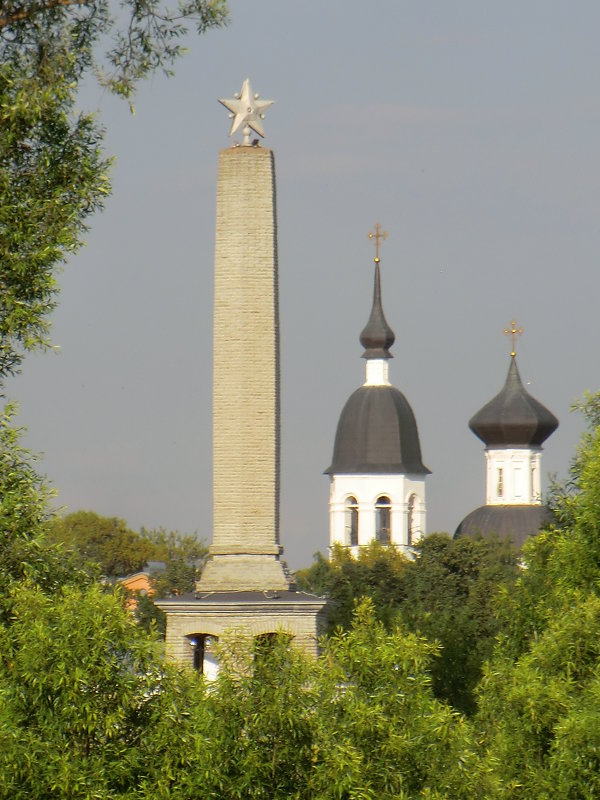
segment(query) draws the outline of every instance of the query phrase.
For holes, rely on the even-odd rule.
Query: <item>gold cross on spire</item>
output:
[[[504,334],[511,336],[511,357],[516,357],[516,339],[524,332],[522,327],[517,328],[517,322],[513,319],[510,324],[510,328],[504,329]]]
[[[374,261],[377,265],[380,261],[379,252],[381,242],[387,238],[387,232],[382,230],[379,222],[377,222],[374,231],[369,232],[368,235],[369,239],[375,239],[375,247],[376,253]]]

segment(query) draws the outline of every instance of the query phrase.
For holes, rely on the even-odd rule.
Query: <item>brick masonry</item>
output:
[[[213,407],[213,482],[214,526],[210,556],[197,587],[196,596],[160,600],[158,604],[167,614],[167,657],[184,665],[194,665],[194,644],[199,636],[224,637],[240,635],[250,641],[252,637],[281,630],[290,634],[295,645],[316,656],[319,636],[325,617],[325,599],[293,591],[293,581],[282,559],[279,537],[280,470],[280,389],[277,231],[274,155],[266,148],[242,146],[222,151],[219,160],[215,260]]]
[[[312,602],[306,602],[306,595],[300,595],[303,599],[296,602],[290,597],[291,593],[285,598],[267,600],[257,595],[254,599],[236,600],[227,595],[227,600],[219,601],[216,594],[210,601],[177,599],[162,601],[160,605],[168,613],[167,642],[167,654],[170,659],[186,666],[193,666],[193,648],[191,644],[197,635],[208,635],[226,641],[227,637],[251,638],[266,633],[282,631],[291,634],[293,644],[311,655],[316,656],[318,652],[318,640],[325,622],[325,600],[315,597]]]
[[[213,409],[213,491],[214,521],[211,560],[203,573],[201,590],[261,589],[284,589],[290,587],[290,578],[279,556],[280,428],[279,341],[276,193],[274,156],[271,150],[258,147],[234,147],[221,152],[219,160],[215,257]]]

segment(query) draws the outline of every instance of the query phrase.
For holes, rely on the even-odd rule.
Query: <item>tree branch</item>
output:
[[[75,5],[85,5],[89,0],[46,0],[46,2],[39,3],[28,8],[23,8],[5,16],[0,16],[0,29],[10,26],[14,24],[31,18],[35,16],[39,13],[43,13],[58,7],[64,6],[65,7]]]

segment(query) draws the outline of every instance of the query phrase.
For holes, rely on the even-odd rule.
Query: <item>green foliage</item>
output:
[[[153,544],[128,528],[126,522],[114,517],[103,517],[91,511],[78,511],[62,517],[58,517],[52,522],[49,532],[51,539],[73,553],[82,565],[93,562],[100,567],[101,574],[107,577],[124,576],[141,570],[145,563],[156,556],[158,550]]]
[[[6,591],[10,582],[24,578],[27,572],[36,562],[34,542],[43,530],[47,517],[47,501],[50,494],[43,481],[35,471],[31,454],[20,445],[21,430],[13,426],[15,411],[14,406],[6,406],[0,418],[0,574],[2,578],[2,594]]]
[[[540,635],[557,616],[566,612],[581,593],[598,593],[600,585],[600,424],[600,395],[586,395],[583,401],[573,407],[586,417],[588,424],[571,466],[569,477],[564,486],[554,485],[551,502],[556,522],[537,536],[529,540],[523,548],[522,555],[527,568],[510,592],[505,593],[499,608],[504,627],[510,634],[506,645],[515,659],[528,648],[530,642]]]
[[[53,518],[48,527],[48,538],[60,548],[79,567],[111,579],[142,571],[149,561],[162,562],[161,567],[151,570],[150,576],[153,596],[160,597],[193,592],[208,551],[204,542],[193,535],[159,529],[142,528],[139,533],[129,529],[125,521],[114,517],[105,517],[91,511],[77,511],[62,517]],[[166,617],[149,596],[137,592],[134,597],[136,604],[135,615],[139,623],[148,631],[154,630],[164,637],[166,630]]]
[[[580,409],[585,412],[590,426],[583,438],[564,489],[554,489],[553,505],[556,512],[556,524],[527,543],[523,552],[527,568],[513,587],[504,593],[499,609],[504,619],[504,629],[478,689],[479,713],[475,720],[482,737],[482,746],[504,798],[518,800],[533,797],[545,800],[597,797],[600,790],[599,752],[600,642],[600,435],[600,396],[588,396]]]
[[[74,110],[74,82],[77,68],[72,59],[63,53],[50,52],[41,58],[40,54],[18,53],[0,63],[0,291],[0,381],[18,370],[25,351],[47,346],[48,317],[55,304],[57,266],[81,245],[87,217],[100,207],[110,187],[106,175],[107,164],[100,152],[101,130],[90,115],[75,115]]]
[[[26,579],[33,581],[47,592],[52,594],[60,586],[73,581],[84,583],[89,580],[89,575],[77,568],[71,559],[47,541],[45,533],[50,515],[47,504],[51,493],[35,469],[35,458],[19,444],[22,430],[14,427],[15,407],[10,405],[5,407],[0,415],[0,622],[7,620],[12,606],[11,588]]]
[[[27,581],[13,590],[11,626],[0,628],[0,796],[15,798],[101,798],[132,797],[140,777],[149,773],[144,738],[147,730],[155,729],[155,736],[164,736],[165,726],[172,732],[173,710],[169,717],[168,708],[178,700],[179,676],[164,666],[158,644],[140,628],[123,606],[123,598],[99,585],[84,587],[65,587],[52,598]],[[185,715],[185,707],[176,711],[177,719]]]
[[[167,625],[166,614],[156,605],[148,594],[136,593],[135,598],[136,607],[134,612],[136,620],[140,626],[144,628],[147,632],[154,632],[164,639],[166,635],[166,627]]]
[[[0,481],[7,559],[0,567],[5,595],[0,623],[0,797],[182,800],[209,797],[237,800],[334,800],[484,798],[491,800],[591,800],[600,794],[600,598],[593,578],[598,561],[595,498],[600,483],[598,429],[591,429],[580,452],[576,491],[569,494],[573,526],[546,531],[526,546],[527,570],[517,569],[514,553],[498,542],[453,541],[437,534],[424,540],[412,562],[387,549],[374,548],[352,563],[342,551],[329,562],[321,559],[301,576],[307,588],[336,591],[340,602],[371,592],[375,598],[358,602],[350,619],[324,639],[321,656],[313,661],[291,647],[287,635],[266,638],[257,645],[244,638],[219,644],[220,675],[209,688],[196,673],[178,673],[163,664],[155,637],[146,633],[125,610],[120,593],[62,571],[43,535],[47,524],[45,490],[8,419],[0,432],[4,453]],[[201,557],[203,546],[189,538],[160,531],[137,536],[170,557]],[[463,690],[480,675],[475,713]],[[504,587],[499,604],[501,620],[495,618],[497,587]],[[12,545],[21,549],[22,560],[10,557]],[[570,555],[581,571],[566,565]],[[455,709],[463,705],[469,718]]]
[[[600,719],[598,700],[600,693],[600,597],[590,594],[573,600],[573,606],[552,620],[546,629],[516,661],[504,651],[504,640],[500,639],[495,659],[487,666],[479,692],[479,714],[477,721],[489,762],[495,769],[498,781],[503,787],[502,797],[517,800],[533,797],[546,800],[558,798],[596,798],[600,789],[599,727]]]
[[[125,576],[142,570],[148,561],[165,561],[165,570],[155,573],[155,588],[166,594],[193,591],[196,572],[202,566],[208,552],[204,542],[189,534],[181,534],[177,531],[153,530],[142,528],[139,533],[130,529],[125,521],[114,517],[105,517],[94,512],[81,510],[54,519],[49,528],[49,538],[71,552],[81,565],[92,562],[98,565],[102,575],[112,578]]]
[[[484,661],[491,655],[500,625],[496,613],[496,598],[501,586],[513,586],[520,572],[515,552],[508,544],[493,540],[450,539],[446,534],[432,534],[418,544],[415,559],[407,559],[393,548],[383,547],[376,543],[364,549],[355,559],[344,549],[336,547],[329,562],[318,554],[312,567],[297,574],[300,588],[329,596],[333,603],[329,621],[330,631],[338,626],[346,629],[351,621],[355,602],[362,597],[370,597],[378,619],[390,629],[399,615],[408,629],[442,645],[440,655],[432,667],[433,685],[436,696],[464,712],[472,713],[475,707],[474,692]]]
[[[180,3],[176,9],[162,6],[157,0],[127,0],[121,4],[129,18],[107,0],[45,0],[39,3],[22,0],[2,0],[0,16],[0,388],[8,376],[18,373],[26,351],[49,347],[49,316],[56,303],[58,269],[82,244],[89,216],[102,207],[110,188],[107,172],[110,163],[102,154],[103,130],[93,115],[77,112],[76,103],[78,86],[88,73],[98,74],[111,90],[128,97],[132,94],[138,81],[157,69],[166,70],[182,52],[177,40],[186,30],[186,20],[197,24],[199,32],[226,22],[226,5],[218,0],[190,0]],[[113,34],[113,45],[107,56],[112,72],[103,74],[95,54],[98,40]]]
[[[327,641],[318,666],[321,717],[319,721],[319,752],[321,760],[317,767],[315,796],[377,798],[453,798],[481,796],[485,792],[486,777],[479,767],[469,726],[465,719],[435,698],[432,691],[429,667],[437,655],[437,647],[401,627],[393,627],[390,632],[376,619],[372,601],[363,601],[357,608],[354,623],[348,632],[339,631]]]
[[[51,541],[45,533],[51,522],[48,506],[49,492],[35,470],[33,457],[19,445],[20,430],[13,428],[13,409],[7,408],[0,419],[0,797],[34,800],[45,798],[132,798],[142,778],[152,772],[148,760],[157,755],[145,742],[149,729],[160,742],[173,735],[173,728],[184,727],[187,705],[183,698],[200,691],[192,677],[180,676],[163,663],[161,646],[126,611],[124,593],[94,581],[92,571],[83,570],[64,547]],[[177,758],[179,743],[171,756]]]
[[[269,649],[263,648],[256,662],[252,641],[238,639],[221,646],[219,653],[222,666],[215,687],[209,692],[206,705],[196,724],[205,744],[203,768],[191,778],[195,796],[233,798],[296,798],[308,796],[306,782],[310,774],[312,758],[312,732],[315,714],[314,695],[310,685],[314,664],[297,651],[289,649],[289,636],[271,638]]]
[[[204,541],[191,534],[182,534],[178,531],[167,531],[162,528],[156,529],[141,528],[140,537],[154,547],[153,559],[164,561],[166,565],[164,571],[157,571],[153,576],[153,587],[158,598],[173,594],[177,595],[192,592],[208,555],[208,549]]]
[[[223,26],[227,21],[227,3],[223,0],[182,0],[176,4],[157,0],[122,0],[120,7],[108,0],[47,0],[38,3],[25,0],[3,0],[0,16],[0,61],[10,58],[16,51],[36,55],[50,48],[59,48],[74,61],[77,81],[86,71],[96,74],[111,91],[130,97],[139,81],[158,69],[170,74],[172,64],[185,52],[179,41],[192,24],[200,34],[211,28]],[[99,57],[96,53],[98,42],[110,43],[105,53]]]
[[[315,556],[315,562],[310,568],[296,572],[298,589],[321,595],[327,595],[332,602],[328,618],[329,631],[333,631],[339,627],[346,628],[352,623],[355,601],[362,597],[372,598],[377,618],[390,626],[405,595],[404,582],[407,571],[410,567],[410,561],[395,549],[374,542],[361,550],[355,559],[346,548],[336,546],[329,561],[318,552]]]
[[[475,710],[474,690],[480,678],[483,664],[492,655],[496,636],[501,628],[497,613],[497,597],[501,589],[509,592],[520,574],[516,553],[508,543],[497,540],[482,539],[475,541],[467,538],[454,540],[445,535],[434,534],[418,543],[416,557],[406,574],[404,587],[405,595],[399,610],[402,620],[410,629],[441,645],[440,658],[433,664],[432,673],[434,690],[437,696],[469,715]]]
[[[191,769],[173,769],[172,762],[161,754],[148,786],[164,785],[167,773],[171,778],[170,796],[181,798],[207,797],[282,800],[329,800],[419,798],[428,799],[485,797],[489,782],[486,771],[478,759],[469,722],[433,697],[427,670],[437,648],[399,627],[389,632],[378,622],[371,602],[360,604],[348,632],[339,631],[326,642],[319,660],[311,660],[290,646],[287,635],[271,637],[258,655],[249,640],[238,639],[220,645],[220,674],[202,700],[190,709],[190,722],[182,731],[184,755],[178,762],[190,761],[196,765]],[[154,796],[148,787],[144,797],[168,797],[166,793]]]

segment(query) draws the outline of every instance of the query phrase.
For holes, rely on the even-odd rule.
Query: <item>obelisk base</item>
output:
[[[253,639],[262,635],[282,632],[290,635],[295,646],[312,656],[318,656],[318,641],[323,632],[326,621],[326,599],[302,592],[212,592],[161,600],[156,603],[168,616],[166,643],[166,653],[168,658],[182,666],[201,668],[201,664],[195,663],[194,653],[198,643],[205,637],[223,638],[241,636]]]
[[[197,584],[197,592],[232,591],[258,591],[289,590],[294,588],[294,581],[288,570],[287,565],[275,555],[269,554],[227,553],[229,554],[214,554],[204,567],[200,580]]]

